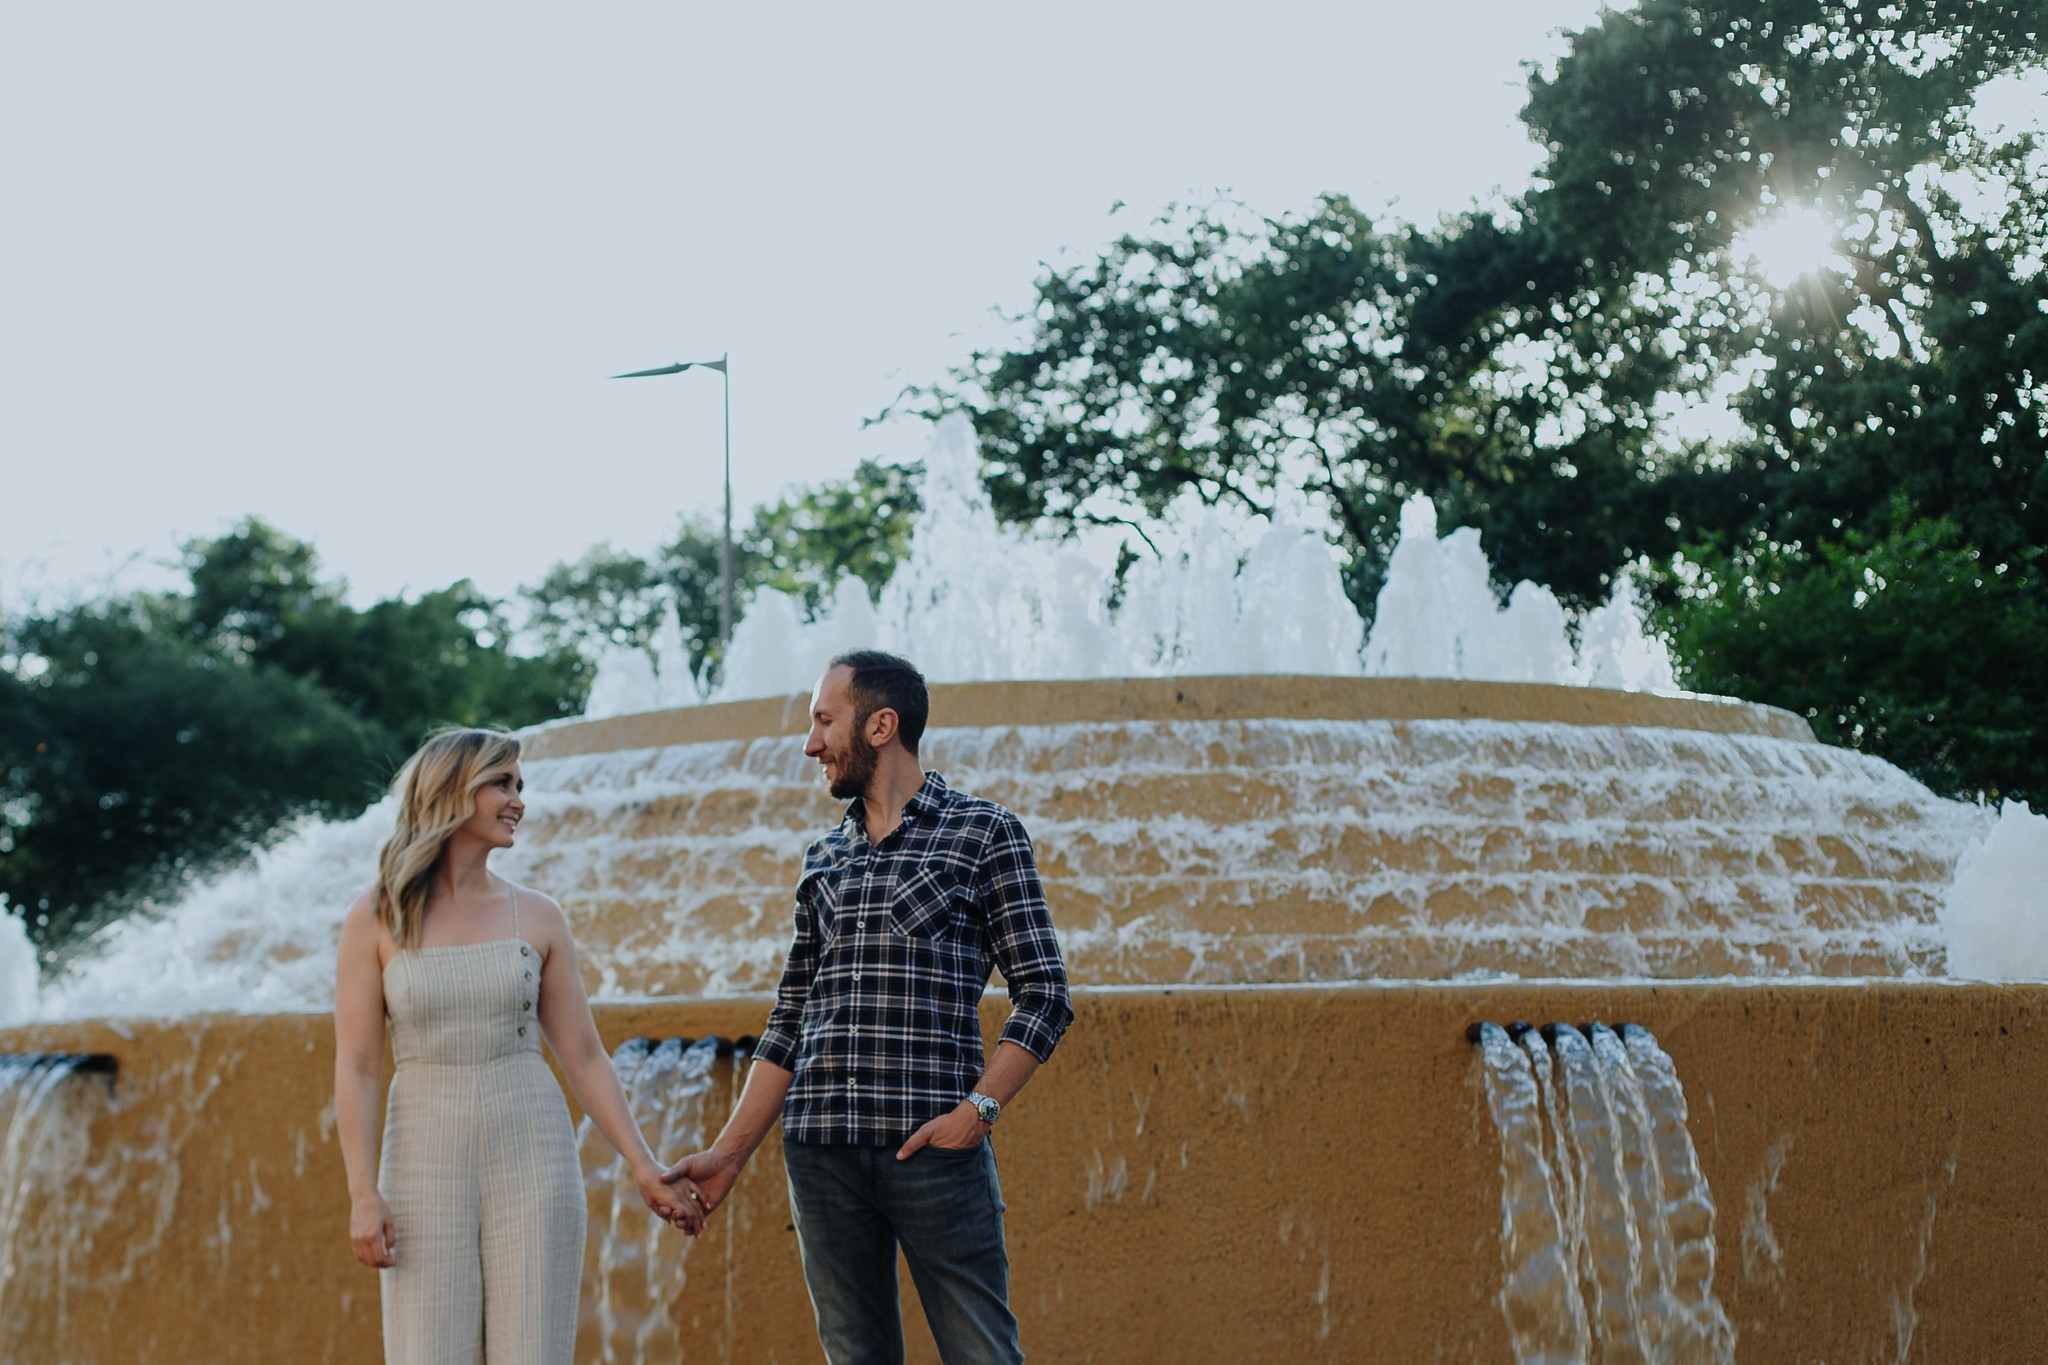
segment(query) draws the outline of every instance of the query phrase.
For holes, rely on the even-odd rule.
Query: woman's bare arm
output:
[[[371,898],[366,894],[351,907],[343,923],[337,960],[335,1002],[335,1114],[351,1199],[350,1239],[355,1256],[364,1264],[379,1267],[395,1266],[395,1245],[390,1212],[376,1185],[385,1042],[385,1011],[382,984],[381,932],[374,919]]]
[[[662,1169],[633,1118],[614,1067],[597,1030],[581,977],[576,952],[565,916],[552,900],[529,891],[522,896],[522,907],[541,902],[533,916],[542,940],[543,970],[538,1009],[539,1021],[579,1104],[612,1146],[623,1155],[645,1204],[659,1216],[693,1236],[702,1231],[705,1211],[689,1192],[661,1181]]]

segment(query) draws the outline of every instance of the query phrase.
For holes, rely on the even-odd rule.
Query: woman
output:
[[[539,1051],[545,1033],[579,1102],[627,1163],[649,1209],[694,1236],[705,1218],[692,1186],[670,1187],[634,1121],[589,1009],[567,920],[553,899],[498,878],[487,866],[492,850],[510,847],[524,811],[517,739],[496,731],[459,729],[431,737],[396,777],[397,826],[382,852],[375,886],[349,909],[341,933],[336,986],[336,1112],[352,1201],[350,1236],[356,1259],[381,1270],[385,1354],[388,1364],[570,1365],[585,1244],[586,1205],[575,1141],[565,1102]],[[388,1015],[397,1070],[390,1085],[379,1168],[377,1113]]]

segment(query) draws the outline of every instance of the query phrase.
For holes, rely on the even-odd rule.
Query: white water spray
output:
[[[1963,851],[1940,918],[1948,940],[1948,960],[1950,975],[1981,979],[2048,979],[2048,817],[2033,813],[2025,802],[2005,801],[1995,825]]]
[[[1980,809],[1943,800],[1876,758],[1789,739],[1664,729],[1489,720],[1244,720],[933,729],[924,756],[953,782],[1017,810],[1038,840],[1077,982],[1435,979],[1478,971],[1526,976],[1911,975],[1941,971],[1944,947],[1933,913],[1957,849],[1987,823]],[[867,643],[905,650],[939,680],[1180,672],[1386,673],[1661,689],[1671,673],[1622,586],[1582,622],[1575,654],[1554,596],[1526,582],[1498,606],[1474,530],[1439,537],[1429,504],[1411,502],[1369,639],[1341,591],[1336,558],[1319,534],[1202,508],[1162,556],[1135,565],[1113,613],[1105,575],[1082,547],[1002,531],[981,489],[971,431],[962,420],[939,428],[913,548],[877,606],[849,579],[817,622],[802,622],[792,600],[765,593],[740,627],[722,696],[801,691],[832,652]],[[787,945],[789,899],[804,846],[835,817],[796,738],[763,738],[540,760],[527,765],[529,820],[500,869],[564,901],[598,998],[770,989]],[[352,822],[306,825],[248,866],[192,891],[175,908],[110,926],[40,992],[43,1019],[328,1008],[341,914],[367,886],[393,814],[383,802]],[[671,621],[660,633],[658,670],[637,650],[599,680],[593,712],[689,702],[681,632]],[[1256,913],[1267,903],[1310,908],[1319,927]],[[1971,913],[1951,896],[1952,926]]]
[[[1237,517],[1192,501],[1178,506],[1155,537],[1161,550],[1131,567],[1117,599],[1108,541],[1059,541],[1002,528],[980,481],[980,459],[970,423],[958,414],[939,423],[924,467],[923,504],[907,557],[874,606],[858,579],[842,580],[826,611],[807,623],[793,598],[763,589],[736,629],[722,683],[707,700],[724,701],[805,691],[832,654],[858,645],[885,648],[913,658],[932,682],[1260,673],[1439,677],[1584,685],[1629,690],[1676,690],[1671,662],[1662,644],[1647,633],[1625,574],[1610,602],[1586,616],[1574,651],[1564,609],[1548,589],[1525,581],[1499,606],[1477,530],[1462,528],[1438,539],[1435,507],[1420,494],[1408,502],[1370,636],[1343,589],[1338,558],[1323,535],[1291,517]],[[601,660],[586,714],[594,718],[694,701],[672,609],[654,660],[638,649],[612,651]]]
[[[0,1028],[20,1023],[36,1016],[40,1001],[40,974],[35,948],[28,938],[23,917],[7,912],[4,897],[0,897]]]

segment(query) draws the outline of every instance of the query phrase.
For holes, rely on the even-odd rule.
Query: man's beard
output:
[[[829,791],[834,798],[845,800],[862,796],[878,767],[879,752],[857,731],[850,736],[848,748],[839,766],[839,776],[829,784]]]

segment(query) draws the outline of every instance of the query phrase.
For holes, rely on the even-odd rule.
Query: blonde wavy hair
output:
[[[509,733],[490,729],[450,728],[431,735],[395,776],[391,789],[399,803],[396,828],[381,850],[373,895],[374,917],[400,948],[416,947],[421,934],[433,876],[450,834],[475,814],[477,791],[510,772],[522,753],[519,741]]]

